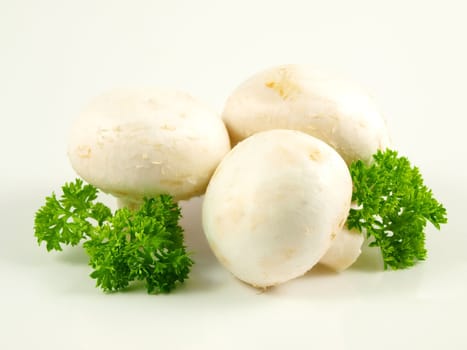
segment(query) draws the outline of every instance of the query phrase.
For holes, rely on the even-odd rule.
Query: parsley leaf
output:
[[[188,276],[191,267],[193,263],[187,254],[183,245],[183,229],[177,224],[181,215],[179,208],[168,195],[163,195],[156,198],[145,200],[141,208],[137,212],[132,212],[126,208],[119,209],[108,223],[96,229],[90,240],[83,244],[90,257],[90,265],[95,269],[91,276],[97,280],[97,284],[105,291],[116,291],[125,287],[133,280],[141,280],[145,281],[149,293],[168,293],[176,286],[177,282],[182,283]]]
[[[100,226],[111,214],[111,210],[102,204],[94,202],[97,197],[98,190],[93,185],[84,185],[82,180],[76,179],[75,183],[67,183],[62,188],[63,193],[59,200],[54,193],[50,196],[46,198],[46,203],[37,212],[35,216],[34,229],[35,235],[40,245],[45,240],[47,250],[62,250],[61,244],[65,244],[75,246],[84,238],[89,237],[93,229],[92,219]]]
[[[441,224],[448,222],[446,210],[433,196],[432,191],[425,186],[418,168],[412,167],[407,157],[399,157],[395,150],[377,151],[373,158],[373,163],[367,166],[361,161],[357,161],[351,164],[350,170],[354,186],[352,197],[359,207],[358,209],[351,209],[347,221],[348,229],[354,228],[366,234],[367,238],[373,238],[369,246],[378,246],[381,250],[384,262],[384,268],[403,269],[412,266],[418,261],[425,260],[427,253],[425,246],[425,236],[424,231],[427,221],[431,222],[438,230]]]
[[[73,183],[67,183],[62,188],[63,193],[59,200],[54,193],[46,199],[46,204],[36,212],[34,228],[38,243],[46,242],[47,250],[62,250],[61,244],[76,245],[84,239],[84,247],[90,258],[89,264],[94,270],[90,275],[105,292],[113,292],[125,288],[134,280],[146,281],[148,293],[168,293],[187,279],[193,262],[186,251],[184,244],[183,230],[178,222],[181,216],[180,208],[169,195],[161,195],[157,198],[145,199],[140,209],[134,212],[126,208],[119,209],[112,215],[111,210],[101,203],[96,202],[98,191],[93,185],[84,185],[82,180],[78,179]]]

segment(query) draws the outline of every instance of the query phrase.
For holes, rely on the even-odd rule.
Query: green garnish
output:
[[[427,253],[425,246],[425,236],[424,231],[427,221],[431,222],[438,230],[441,224],[448,222],[446,210],[433,196],[432,191],[425,186],[418,168],[412,166],[406,157],[399,157],[396,151],[388,150],[383,152],[379,150],[373,157],[374,162],[370,165],[366,165],[361,161],[357,161],[351,164],[350,169],[354,187],[352,198],[358,205],[359,209],[351,209],[347,221],[348,228],[354,228],[366,234],[371,240],[370,246],[378,246],[381,250],[385,268],[402,269],[412,266],[418,261],[425,260]]]
[[[46,199],[46,204],[37,211],[35,218],[35,235],[39,244],[45,241],[47,250],[62,250],[61,244],[74,246],[85,240],[83,245],[90,258],[89,265],[95,270],[89,275],[97,281],[97,285],[107,292],[119,291],[135,280],[145,281],[148,293],[167,293],[186,280],[193,263],[185,249],[182,229],[178,222],[181,216],[180,208],[169,195],[161,195],[157,198],[145,199],[140,209],[133,212],[126,208],[119,209],[112,215],[111,210],[102,203],[96,202],[98,191],[93,185],[84,185],[82,180],[78,179],[73,183],[67,183],[62,187],[63,193],[59,200],[54,193]]]

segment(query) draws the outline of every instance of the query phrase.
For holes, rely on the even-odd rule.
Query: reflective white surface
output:
[[[463,1],[290,1],[286,2],[158,1],[73,1],[4,1],[0,6],[0,148],[2,162],[0,181],[0,349],[154,349],[160,347],[172,349],[273,349],[277,348],[350,349],[467,349],[466,321],[467,303],[467,235],[464,225],[467,170],[465,83],[467,79],[465,35],[467,28],[464,18],[467,9]],[[309,63],[347,75],[367,87],[385,113],[395,146],[421,168],[427,184],[448,209],[449,223],[438,232],[429,226],[427,233],[428,260],[407,271],[383,272],[377,254],[368,248],[351,270],[337,274],[320,267],[303,277],[262,293],[236,280],[218,264],[207,246],[200,227],[200,198],[183,204],[187,241],[196,262],[188,283],[171,295],[150,296],[137,287],[109,296],[94,287],[84,251],[74,247],[59,253],[46,253],[45,248],[37,246],[32,231],[34,213],[42,204],[45,196],[75,177],[66,157],[67,134],[73,119],[92,96],[115,86],[171,86],[187,90],[221,111],[228,94],[249,75],[271,65],[296,62]],[[103,200],[113,206],[113,200],[103,195]]]

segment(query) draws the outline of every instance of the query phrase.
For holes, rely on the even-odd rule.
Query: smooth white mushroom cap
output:
[[[339,232],[338,230],[336,237],[325,255],[320,259],[319,263],[339,272],[345,270],[353,264],[361,254],[361,248],[364,241],[364,234],[353,229],[351,230],[344,226]]]
[[[329,248],[331,242],[346,220],[351,200],[352,184],[348,169],[342,158],[330,147],[322,141],[298,131],[288,130],[273,130],[256,134],[245,140],[232,149],[222,161],[208,185],[203,204],[203,228],[210,246],[220,262],[239,279],[258,287],[272,286],[302,275],[314,266]]]
[[[259,131],[274,129],[292,129],[302,131],[323,140],[337,150],[348,164],[357,159],[368,161],[377,150],[387,148],[390,144],[386,123],[376,105],[366,93],[358,86],[345,80],[332,77],[305,65],[283,65],[263,71],[253,76],[240,85],[227,100],[222,117],[229,131],[232,145]]]
[[[148,88],[113,90],[94,99],[82,113],[73,125],[68,146],[68,155],[74,169],[84,179],[104,191],[112,194],[126,202],[139,201],[145,196],[149,197],[164,193],[171,194],[176,200],[180,200],[203,194],[213,172],[223,157],[230,149],[228,134],[222,121],[216,113],[189,95],[178,91]]]

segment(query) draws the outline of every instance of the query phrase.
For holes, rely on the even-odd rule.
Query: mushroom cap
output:
[[[72,127],[68,148],[68,155],[73,168],[83,179],[104,191],[114,195],[125,201],[140,201],[144,196],[151,197],[164,193],[172,195],[176,201],[203,194],[212,174],[222,158],[230,149],[228,134],[222,121],[216,113],[186,93],[173,90],[150,88],[137,88],[135,89],[116,89],[97,97],[85,108]]]
[[[209,184],[204,199],[202,215],[204,232],[211,247],[220,262],[239,279],[256,287],[265,287],[278,284],[302,275],[314,266],[328,249],[333,238],[343,225],[347,217],[351,200],[352,184],[348,168],[338,153],[322,141],[298,131],[288,130],[273,130],[255,134],[237,145],[227,154],[218,167]]]
[[[360,87],[348,81],[331,76],[305,65],[284,65],[265,70],[251,77],[239,86],[227,100],[222,117],[227,127],[233,145],[257,132],[272,129],[292,129],[301,131],[321,139],[336,149],[348,164],[355,160],[370,161],[373,154],[379,149],[384,149],[391,145],[386,124],[377,106]]]

